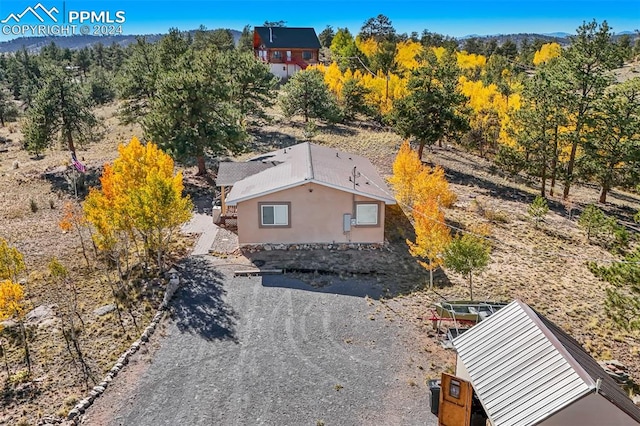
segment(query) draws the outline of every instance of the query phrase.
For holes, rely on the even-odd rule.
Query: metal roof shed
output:
[[[571,425],[589,426],[594,425],[640,425],[640,411],[627,396],[588,353],[575,340],[556,325],[521,301],[516,300],[452,341],[458,353],[457,376],[470,381],[493,426],[538,425],[550,426]]]

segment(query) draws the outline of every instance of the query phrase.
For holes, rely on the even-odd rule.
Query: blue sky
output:
[[[109,11],[112,15],[117,11],[125,11],[126,20],[122,25],[123,32],[128,34],[151,33],[164,33],[171,27],[187,30],[196,28],[201,24],[211,29],[223,27],[241,30],[244,25],[260,25],[266,20],[285,20],[288,26],[314,26],[319,33],[328,23],[334,27],[347,27],[356,33],[367,18],[383,13],[391,19],[398,32],[420,32],[424,29],[457,37],[473,34],[490,34],[526,32],[548,33],[555,32],[573,33],[582,22],[594,19],[601,21],[606,19],[615,32],[640,30],[640,0],[524,0],[518,1],[496,0],[434,0],[254,0],[250,1],[236,0],[131,0],[94,1],[88,0],[39,0],[47,10],[55,7],[61,11]],[[0,21],[12,13],[19,14],[27,7],[36,5],[38,0],[0,0]],[[21,23],[37,23],[34,18],[25,17]],[[15,36],[0,34],[0,40],[15,38]]]

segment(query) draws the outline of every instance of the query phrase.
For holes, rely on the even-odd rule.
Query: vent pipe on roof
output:
[[[603,379],[599,378],[596,380],[595,393],[598,394],[601,386],[602,380]]]
[[[269,27],[270,38],[269,42],[270,40],[270,43],[273,43],[272,31],[272,27]]]

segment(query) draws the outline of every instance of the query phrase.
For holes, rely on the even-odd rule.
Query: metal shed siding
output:
[[[494,426],[511,425],[530,425],[538,423],[592,390],[593,384],[577,371],[572,364],[541,329],[528,311],[517,301],[510,304],[454,340],[454,345],[472,380],[474,387]]]

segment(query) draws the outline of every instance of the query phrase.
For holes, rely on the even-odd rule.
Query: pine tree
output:
[[[457,85],[459,73],[455,57],[450,53],[445,53],[440,62],[433,51],[427,51],[423,60],[423,65],[412,71],[407,87],[410,95],[394,101],[390,119],[399,133],[404,137],[414,137],[419,141],[418,156],[422,159],[422,153],[425,145],[440,142],[446,137],[454,137],[468,128],[468,118],[460,112],[467,98],[460,93]]]
[[[465,233],[457,235],[446,248],[444,254],[444,263],[446,267],[451,269],[455,272],[468,277],[470,292],[470,300],[473,300],[473,275],[480,272],[486,268],[490,260],[490,245],[486,240],[477,235]]]
[[[199,175],[206,175],[205,154],[218,155],[230,152],[236,153],[242,150],[246,134],[242,121],[242,115],[237,105],[232,99],[231,86],[226,83],[228,72],[223,66],[222,55],[214,47],[201,51],[191,52],[178,59],[175,69],[162,75],[154,89],[155,93],[149,104],[149,113],[143,118],[143,127],[148,138],[158,143],[165,151],[178,160],[197,159]]]
[[[539,223],[543,221],[545,217],[549,210],[549,208],[546,199],[543,197],[538,195],[531,204],[528,209],[528,213],[534,222],[536,229],[539,225]]]
[[[27,112],[24,132],[27,149],[38,154],[46,147],[50,146],[59,138],[65,142],[69,151],[75,155],[75,143],[81,144],[90,140],[98,121],[89,107],[89,103],[78,84],[73,82],[70,76],[60,69],[50,68],[47,73],[47,77],[42,88],[38,93],[31,107]]]
[[[584,156],[581,160],[581,169],[586,175],[594,177],[601,186],[599,202],[604,204],[608,193],[614,186],[628,182],[636,182],[638,178],[638,166],[640,166],[640,114],[640,77],[636,77],[622,83],[616,84],[608,88],[603,96],[594,103],[594,118],[590,123],[592,131],[584,142]]]
[[[302,115],[306,123],[311,118],[320,119],[330,121],[338,121],[339,115],[336,99],[330,91],[324,81],[322,73],[316,69],[311,69],[296,73],[285,85],[282,89],[282,94],[280,100],[282,110],[285,116],[290,117],[297,115]]]
[[[612,77],[609,72],[619,65],[619,53],[612,41],[612,32],[606,21],[599,25],[595,20],[578,27],[577,35],[572,38],[571,46],[563,54],[570,72],[565,74],[566,80],[570,87],[567,105],[569,109],[568,114],[574,120],[571,132],[571,147],[565,175],[563,198],[567,198],[574,178],[574,171],[578,150],[589,131],[589,123],[593,116],[594,103],[601,97],[606,87],[612,83]]]
[[[605,309],[608,315],[622,328],[628,331],[635,331],[640,330],[640,249],[636,249],[634,252],[626,256],[624,261],[614,263],[608,266],[600,266],[595,263],[589,263],[589,269],[598,277],[610,283],[613,286],[606,289],[607,296],[605,300]]]

